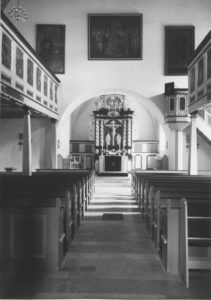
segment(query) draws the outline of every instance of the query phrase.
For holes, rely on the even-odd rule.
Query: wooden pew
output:
[[[70,226],[73,226],[73,234],[75,233],[80,224],[80,205],[79,201],[80,197],[79,192],[77,186],[77,179],[73,180],[68,179],[68,184],[64,179],[60,178],[52,178],[44,176],[35,176],[27,177],[29,176],[13,177],[11,181],[6,178],[2,179],[2,183],[4,183],[4,186],[13,185],[13,189],[9,190],[2,190],[3,202],[3,206],[7,206],[10,202],[13,203],[16,201],[20,204],[20,203],[24,203],[21,205],[38,205],[42,206],[43,198],[59,197],[65,199],[67,190],[70,192],[71,198],[73,214],[73,224]],[[62,182],[59,180],[62,179]]]
[[[7,181],[4,181],[1,177],[1,185],[3,186],[1,190],[1,211],[4,218],[6,213],[10,219],[13,220],[13,215],[21,216],[21,215],[25,216],[33,214],[34,218],[43,219],[42,228],[38,230],[45,236],[46,242],[44,248],[51,248],[47,245],[51,245],[52,250],[49,249],[45,251],[55,252],[51,255],[45,255],[46,267],[54,266],[58,268],[60,265],[65,253],[69,247],[72,239],[78,227],[76,220],[75,222],[76,217],[73,193],[76,193],[76,189],[70,190],[52,185],[48,181],[48,190],[43,188],[43,183],[40,185],[34,178],[30,178],[30,182],[23,177],[16,182],[20,185],[17,189],[14,178],[11,184]],[[14,230],[12,223],[8,228],[9,234],[10,236]],[[48,224],[52,222],[53,232],[51,231]],[[17,242],[14,235],[11,239]],[[49,232],[51,239],[51,241],[47,236]],[[26,244],[29,236],[25,238]],[[21,217],[17,217],[21,223]],[[54,215],[54,220],[52,219],[52,215]],[[55,244],[51,244],[53,240]],[[38,224],[37,227],[42,226]]]
[[[132,172],[132,186],[134,195],[137,197],[138,195],[140,184],[143,181],[141,180],[148,179],[154,177],[167,176],[186,175],[187,175],[187,172],[185,171],[173,171],[161,170],[157,171],[151,170],[137,170],[137,169]]]
[[[52,175],[53,174],[60,174],[60,177],[61,179],[63,174],[66,179],[67,174],[69,176],[73,175],[72,176],[72,178],[78,179],[79,178],[83,181],[85,181],[82,184],[82,188],[83,198],[84,198],[82,203],[84,213],[87,209],[88,205],[90,202],[94,192],[95,188],[95,172],[92,170],[85,170],[65,169],[37,169],[38,174],[39,173]],[[85,183],[85,187],[83,186]]]
[[[198,198],[210,195],[211,197],[211,182],[206,183],[202,183],[194,181],[195,182],[188,182],[185,181],[181,182],[166,182],[167,185],[151,184],[147,197],[144,201],[142,213],[146,223],[149,228],[151,228],[154,221],[154,218],[156,214],[156,210],[161,199],[174,198],[181,198],[185,193],[188,198]]]
[[[65,183],[68,188],[69,183],[71,183],[75,182],[77,186],[77,197],[78,201],[77,206],[81,210],[78,210],[78,223],[80,224],[81,221],[84,217],[85,211],[87,210],[88,204],[92,196],[93,192],[93,180],[94,174],[93,170],[92,172],[85,170],[67,170],[67,171],[63,169],[40,169],[42,170],[37,170],[39,171],[35,173],[34,172],[32,177],[36,175],[38,181],[40,179],[39,178],[45,182],[51,181],[55,180],[55,185],[59,186],[63,186]]]
[[[135,184],[140,186],[135,188],[138,196],[143,217],[149,229],[152,230],[152,236],[162,261],[167,271],[181,274],[185,281],[188,288],[189,284],[189,270],[192,268],[206,269],[211,269],[211,178],[208,174],[197,176],[188,176],[185,174],[170,174],[151,172],[135,174]],[[185,208],[182,209],[181,198],[185,198],[186,208],[187,212],[184,213]]]
[[[159,247],[159,255],[164,266],[167,272],[171,272],[173,274],[179,274],[179,234],[180,230],[179,227],[180,205],[180,199],[166,199],[166,205],[160,211]]]
[[[197,181],[200,180],[204,182],[209,179],[209,181],[211,177],[205,176],[187,176],[186,174],[179,172],[146,172],[148,173],[142,172],[136,172],[136,178],[137,176],[136,185],[137,185],[136,190],[136,195],[141,206],[141,200],[142,202],[144,197],[145,197],[147,186],[147,184],[149,188],[151,182],[157,182],[161,184],[166,182],[167,181],[180,181],[181,182],[186,180],[187,181],[191,181],[196,179],[197,177]]]
[[[145,186],[148,180],[156,179],[164,177],[168,178],[183,175],[187,174],[186,173],[178,171],[136,171],[134,172],[133,173],[133,191],[134,195],[137,200],[137,201],[141,211],[142,209],[142,204],[144,196],[145,190]]]
[[[85,172],[81,174],[72,172],[57,172],[37,172],[30,176],[25,176],[21,174],[0,174],[0,182],[1,186],[0,199],[1,208],[0,213],[3,219],[2,224],[4,225],[1,230],[6,246],[0,248],[0,254],[6,260],[6,264],[12,268],[22,261],[24,265],[29,265],[39,269],[52,269],[59,268],[66,252],[70,245],[72,239],[80,223],[79,215],[78,211],[81,211],[81,202],[91,194],[90,188],[93,181],[90,181],[89,173]],[[24,220],[40,220],[40,222],[28,226],[36,231],[35,238],[31,237],[28,231],[28,236],[20,235],[14,235],[13,232],[26,230],[22,225],[17,225],[16,219],[23,223]],[[21,239],[21,244],[25,244],[28,240],[32,239],[32,243],[35,252],[29,257],[25,255],[24,248],[22,254],[16,255],[18,245],[20,246],[17,236]],[[14,249],[12,257],[10,254],[10,249]],[[42,245],[38,247],[37,243],[42,243]],[[23,250],[19,246],[19,252]],[[35,251],[39,248],[40,253]]]
[[[51,182],[55,181],[55,185],[65,185],[69,188],[69,184],[76,184],[77,191],[73,193],[75,198],[74,205],[75,205],[74,210],[77,215],[75,219],[74,225],[75,229],[80,225],[81,221],[84,217],[86,210],[94,192],[95,171],[91,170],[86,170],[64,169],[38,169],[36,173],[33,173],[33,175],[48,181],[50,180]]]
[[[180,238],[180,252],[182,253],[180,263],[180,272],[186,284],[186,287],[189,287],[189,270],[194,269],[206,269],[211,270],[211,201],[202,203],[198,202],[190,203],[185,200],[187,199],[182,199],[181,204],[181,208],[180,227],[183,233]]]
[[[159,251],[159,219],[160,215],[159,214],[159,210],[160,206],[164,205],[166,199],[171,198],[178,199],[182,197],[187,197],[188,201],[192,199],[201,199],[211,197],[211,186],[210,181],[206,182],[188,181],[184,180],[181,182],[171,182],[171,180],[164,183],[157,183],[151,184],[150,188],[150,192],[148,196],[148,200],[145,201],[144,205],[144,219],[148,228],[149,229],[156,247]]]
[[[175,173],[177,174],[170,173],[170,175],[164,173],[158,174],[148,173],[146,176],[144,175],[142,179],[142,192],[139,198],[140,205],[140,209],[144,218],[148,219],[150,216],[152,196],[154,188],[161,188],[167,191],[171,187],[177,191],[184,190],[195,189],[196,192],[200,189],[206,188],[206,190],[210,188],[211,184],[211,177],[203,176],[181,176],[181,174]]]
[[[210,199],[204,200],[195,200],[187,202],[185,198],[181,199],[170,199],[166,200],[166,209],[162,208],[161,219],[161,253],[160,253],[162,261],[167,271],[177,274],[178,273],[181,275],[185,282],[188,288],[190,279],[189,272],[192,269],[199,269],[203,270],[206,269],[211,270],[211,219],[210,215],[211,209],[211,204]]]

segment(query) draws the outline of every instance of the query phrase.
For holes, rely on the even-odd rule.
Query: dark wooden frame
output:
[[[89,60],[142,60],[143,36],[143,20],[142,14],[88,14],[88,56]],[[98,39],[99,43],[96,43]]]
[[[36,50],[41,60],[53,73],[58,74],[64,74],[65,70],[65,25],[37,24],[36,29]]]
[[[194,26],[165,26],[165,62],[164,69],[165,67],[164,74],[167,75],[187,75],[187,65],[194,52]]]

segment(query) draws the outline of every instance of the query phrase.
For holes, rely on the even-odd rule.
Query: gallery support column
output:
[[[58,122],[54,119],[51,119],[51,143],[50,147],[51,151],[50,156],[51,154],[51,168],[53,169],[57,168],[57,139],[56,122]]]
[[[197,118],[197,112],[191,115],[191,132],[190,139],[189,156],[189,161],[188,174],[191,175],[197,175],[197,124],[196,126]]]
[[[26,175],[31,176],[32,172],[32,152],[31,133],[31,113],[28,107],[24,107],[23,129],[23,170],[23,174]]]
[[[183,131],[181,130],[176,130],[175,133],[175,169],[178,170],[183,170]]]

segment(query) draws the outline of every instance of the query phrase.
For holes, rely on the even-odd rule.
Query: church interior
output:
[[[211,299],[211,60],[211,1],[205,0],[1,0],[0,37],[0,260],[0,297],[6,299],[202,299]]]

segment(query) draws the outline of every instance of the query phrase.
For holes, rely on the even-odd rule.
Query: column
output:
[[[190,140],[189,157],[189,161],[188,174],[191,175],[197,175],[197,127],[196,123],[197,119],[197,112],[191,115],[191,131]]]
[[[126,144],[127,135],[126,130],[126,121],[124,118],[123,123],[123,139],[122,144],[123,150],[125,150]]]
[[[101,149],[100,152],[102,153],[103,152],[104,142],[104,126],[103,121],[101,118],[99,126],[100,128],[99,127],[100,131],[100,145]]]
[[[57,168],[57,140],[56,123],[57,121],[55,119],[51,119],[51,142],[50,149],[51,153],[50,151],[51,159],[51,168],[53,169]]]
[[[32,172],[32,154],[31,135],[31,113],[28,107],[24,107],[24,115],[23,124],[24,128],[23,129],[23,167],[22,167],[24,176],[25,175],[29,175],[30,176]]]
[[[95,143],[96,147],[99,147],[99,119],[96,119],[95,122]],[[99,152],[99,151],[97,148],[96,151],[97,155]]]
[[[2,30],[0,30],[0,65],[2,65]]]
[[[183,170],[183,131],[179,130],[176,130],[175,133],[175,169],[178,170]]]
[[[128,146],[131,147],[132,147],[132,119],[130,119],[132,118],[128,119]]]

